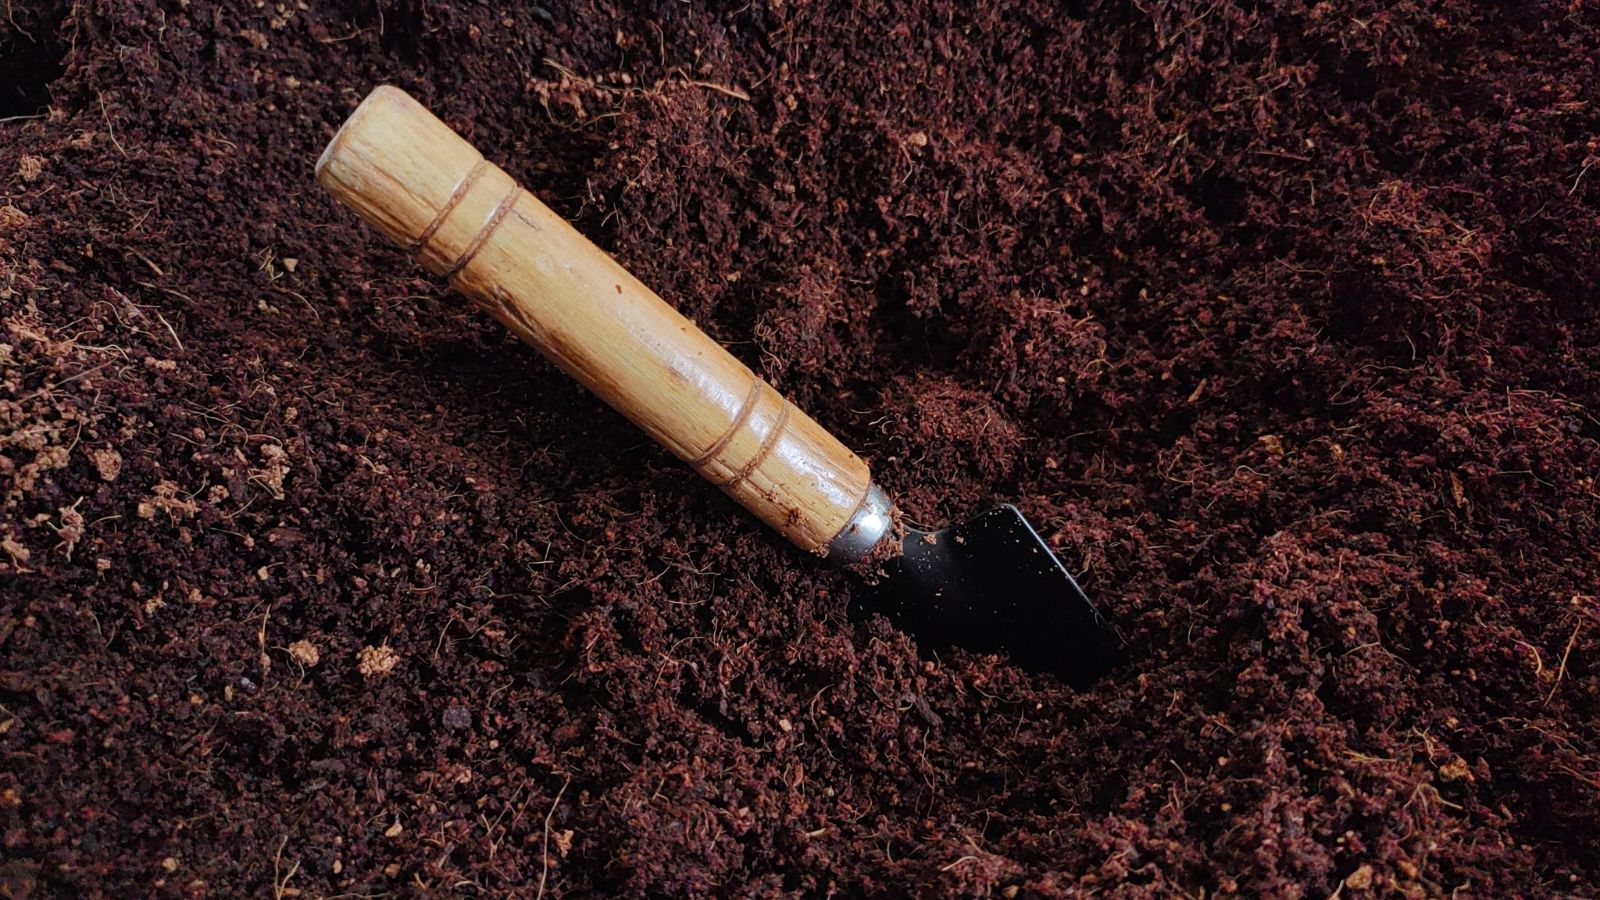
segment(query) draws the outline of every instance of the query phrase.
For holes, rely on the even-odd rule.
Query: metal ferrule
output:
[[[882,541],[892,528],[892,504],[879,486],[871,482],[863,499],[851,518],[827,546],[827,559],[841,565],[849,565],[865,557]]]

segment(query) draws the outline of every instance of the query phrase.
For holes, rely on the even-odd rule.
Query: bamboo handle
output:
[[[316,164],[319,183],[563,369],[800,548],[850,562],[866,555],[889,529],[890,508],[862,460],[753,373],[402,90],[381,85],[368,96],[341,127]]]

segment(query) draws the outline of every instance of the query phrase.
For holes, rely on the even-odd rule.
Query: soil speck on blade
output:
[[[393,893],[578,896],[1576,895],[1600,894],[1600,605],[1594,589],[1600,516],[1600,227],[1600,9],[1583,4],[909,3],[666,5],[648,17],[574,5],[12,3],[0,17],[0,718],[0,894],[373,896]],[[1128,637],[1132,662],[1083,694],[994,658],[918,644],[854,606],[859,582],[792,550],[319,192],[312,163],[361,96],[384,81],[403,86],[862,455],[912,523],[935,526],[1015,502]]]

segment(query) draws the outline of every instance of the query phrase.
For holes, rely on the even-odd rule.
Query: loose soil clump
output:
[[[15,3],[0,20],[0,895],[295,896],[468,892],[530,896],[1246,894],[1591,895],[1600,892],[1600,525],[1600,139],[1600,10],[1583,4],[1008,3],[754,3],[715,12],[675,3],[641,16],[586,2],[503,10],[432,3],[235,4],[110,0],[92,4]],[[362,94],[382,81],[411,91],[868,459],[912,523],[943,523],[1016,501],[1123,627],[1135,661],[1086,694],[990,657],[922,647],[856,605],[857,582],[795,552],[319,193],[312,161]]]

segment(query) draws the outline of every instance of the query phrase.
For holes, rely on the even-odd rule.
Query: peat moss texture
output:
[[[0,894],[29,895],[951,896],[1174,895],[1593,895],[1600,891],[1600,492],[1600,8],[1585,3],[845,2],[483,4],[16,0],[0,18]],[[1128,636],[1134,661],[1085,694],[992,658],[923,647],[856,607],[857,581],[793,550],[322,195],[310,177],[316,155],[361,96],[385,81],[410,91],[867,459],[913,524],[953,522],[1006,500],[1022,508]]]

